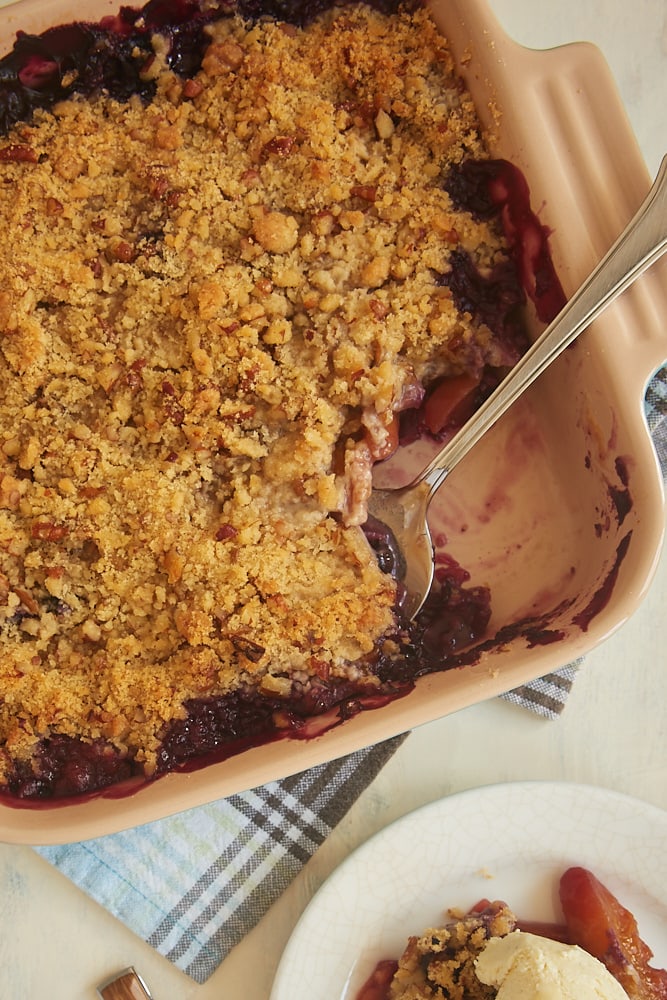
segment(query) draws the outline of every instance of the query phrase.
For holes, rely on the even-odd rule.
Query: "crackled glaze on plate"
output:
[[[664,858],[667,841],[667,812],[618,793],[577,784],[529,782],[496,785],[467,791],[422,807],[386,828],[351,855],[319,890],[300,920],[282,958],[270,1000],[290,1000],[299,995],[314,1000],[352,1000],[379,960],[399,956],[409,935],[438,924],[448,907],[468,907],[483,897],[505,900],[522,919],[558,921],[558,881],[563,871],[572,864],[587,867],[636,915],[641,935],[653,950],[657,966],[667,966],[667,865]]]

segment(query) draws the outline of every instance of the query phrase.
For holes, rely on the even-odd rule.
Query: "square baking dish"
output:
[[[469,571],[472,584],[491,588],[492,614],[485,646],[472,652],[466,665],[421,678],[409,694],[383,707],[362,713],[316,738],[273,742],[195,771],[170,774],[128,796],[113,790],[75,804],[18,808],[0,802],[0,840],[40,844],[86,839],[137,825],[265,783],[342,756],[511,689],[572,661],[608,638],[635,611],[649,587],[662,543],[665,515],[662,477],[644,417],[643,402],[647,380],[667,357],[663,323],[667,311],[666,270],[659,264],[606,312],[499,423],[454,472],[432,505],[432,528],[450,556]],[[432,0],[432,12],[451,43],[464,78],[489,129],[494,154],[511,160],[525,174],[540,221],[549,228],[552,253],[564,290],[570,294],[587,275],[635,211],[649,187],[649,177],[604,58],[595,47],[582,42],[539,53],[518,45],[504,33],[483,0]],[[118,9],[118,0],[74,4],[69,0],[20,0],[1,11],[0,53],[10,50],[17,29],[34,32],[75,19],[95,20]]]

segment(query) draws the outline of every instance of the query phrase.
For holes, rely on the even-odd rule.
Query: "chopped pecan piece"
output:
[[[26,144],[12,144],[0,148],[0,162],[19,162],[36,163],[40,160],[37,151],[32,147]]]
[[[253,663],[257,663],[261,660],[265,653],[265,648],[247,637],[239,634],[233,633],[228,637],[235,649]]]
[[[68,528],[64,525],[55,523],[51,521],[38,521],[33,523],[31,533],[33,538],[46,541],[61,541],[68,533]]]
[[[295,144],[296,140],[296,136],[277,136],[265,143],[260,152],[260,160],[266,160],[271,156],[285,157],[290,154]]]

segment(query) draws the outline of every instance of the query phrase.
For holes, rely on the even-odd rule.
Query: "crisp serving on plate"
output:
[[[400,412],[412,410],[437,433],[480,400],[527,346],[516,311],[523,298],[512,255],[487,195],[492,171],[471,100],[456,74],[446,43],[425,10],[401,8],[389,15],[358,5],[322,13],[306,26],[195,8],[197,32],[151,21],[151,3],[145,10],[37,40],[21,39],[3,78],[7,112],[29,97],[0,143],[0,399],[0,784],[15,797],[38,798],[92,791],[133,774],[153,776],[222,745],[232,750],[283,732],[299,733],[304,720],[343,702],[349,715],[365,696],[395,692],[443,656],[447,641],[423,641],[434,612],[410,631],[400,617],[400,587],[381,567],[363,532],[373,464],[397,448]],[[439,599],[450,606],[451,645],[480,634],[488,616],[488,594],[460,591],[461,575]],[[186,43],[202,52],[194,67]]]
[[[583,867],[570,867],[560,877],[559,892],[564,918],[564,924],[523,924],[504,902],[483,900],[467,913],[450,912],[446,923],[410,937],[400,960],[380,962],[355,1000],[427,1000],[438,997],[454,1000],[622,1000],[661,1000],[667,996],[667,971],[651,965],[652,953],[640,936],[635,918],[594,874]]]

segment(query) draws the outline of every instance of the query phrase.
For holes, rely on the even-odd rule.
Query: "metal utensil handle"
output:
[[[441,450],[413,482],[427,481],[432,495],[456,465],[521,394],[593,321],[608,305],[667,250],[667,156],[665,156],[648,195],[631,221],[593,271],[556,317],[482,406]]]
[[[134,969],[130,967],[113,976],[97,987],[98,996],[104,1000],[153,1000],[146,984]]]

